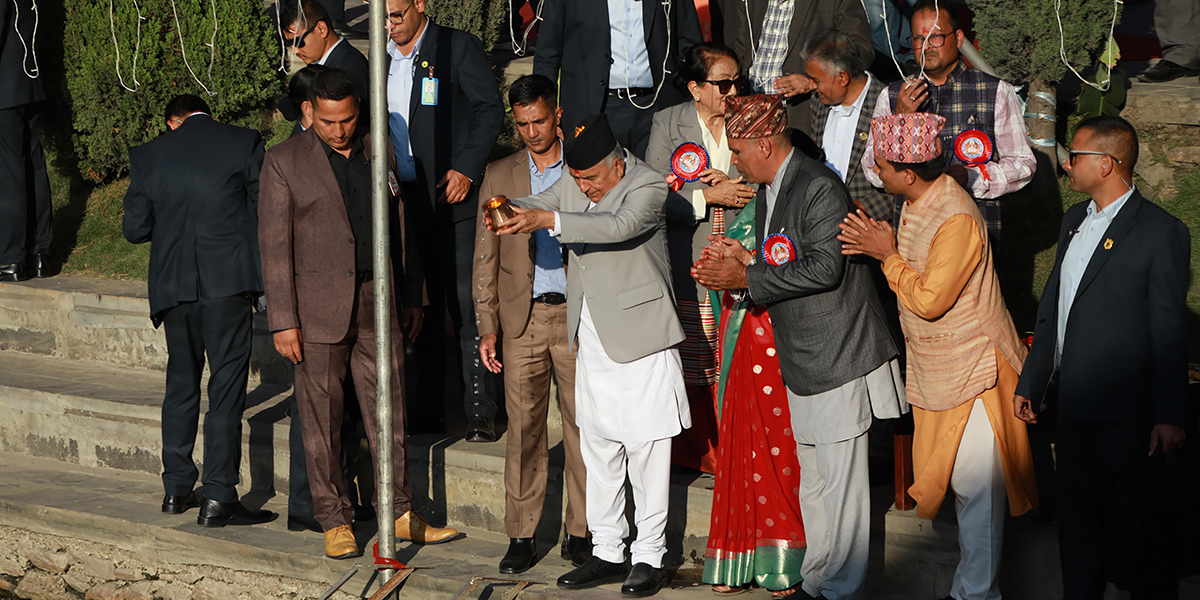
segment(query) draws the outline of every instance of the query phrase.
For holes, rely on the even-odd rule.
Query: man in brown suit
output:
[[[531,234],[496,236],[479,219],[477,229],[474,299],[480,342],[480,354],[485,366],[494,373],[501,373],[502,363],[496,360],[498,333],[503,333],[505,400],[509,419],[505,468],[506,506],[505,523],[511,546],[499,564],[500,573],[520,573],[532,567],[537,557],[534,536],[544,508],[548,466],[547,420],[551,366],[557,380],[563,424],[564,470],[567,504],[562,557],[580,567],[591,555],[584,508],[586,476],[579,445],[579,430],[575,423],[574,388],[575,363],[567,330],[566,281],[561,244],[544,230]],[[480,193],[481,207],[492,196],[524,197],[545,190],[562,176],[563,154],[558,129],[563,109],[557,107],[555,83],[542,75],[525,75],[510,87],[509,98],[517,128],[526,148],[487,166]]]
[[[351,525],[353,510],[346,493],[340,463],[340,434],[343,411],[343,383],[349,369],[355,386],[372,454],[376,454],[374,280],[372,256],[370,136],[357,131],[358,99],[351,77],[344,71],[332,69],[320,74],[314,82],[311,105],[313,128],[273,148],[266,156],[260,185],[259,232],[269,323],[277,350],[296,365],[295,384],[313,502],[313,515],[325,531],[325,555],[337,559],[361,556]],[[392,332],[393,416],[393,456],[396,539],[435,544],[456,537],[456,530],[433,528],[412,511],[407,473],[401,327],[393,309]],[[404,329],[412,340],[422,327],[423,283],[393,187],[393,271],[404,310]],[[394,160],[388,170],[395,174]]]

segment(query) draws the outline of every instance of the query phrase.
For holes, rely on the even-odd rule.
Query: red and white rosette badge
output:
[[[981,130],[971,129],[962,132],[956,138],[954,144],[955,155],[969,166],[974,166],[978,167],[984,180],[990,179],[986,166],[993,154],[993,143],[989,136]]]
[[[685,142],[676,148],[671,157],[670,161],[672,173],[668,176],[667,181],[672,189],[678,191],[685,182],[693,182],[698,180],[703,172],[711,167],[708,153],[702,146],[694,142]]]
[[[776,233],[769,236],[763,241],[761,255],[766,263],[773,266],[777,266],[782,265],[796,258],[796,251],[795,246],[791,239],[786,235],[781,233]]]

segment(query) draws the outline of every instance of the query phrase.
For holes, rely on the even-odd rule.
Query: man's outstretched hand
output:
[[[506,221],[499,229],[495,230],[496,235],[506,235],[520,233],[532,233],[540,229],[553,229],[555,225],[554,212],[538,209],[522,209],[513,205],[514,217]],[[492,223],[490,216],[485,214],[485,224],[491,229]]]

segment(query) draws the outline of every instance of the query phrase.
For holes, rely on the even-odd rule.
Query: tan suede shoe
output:
[[[395,521],[395,535],[397,541],[410,541],[420,544],[436,544],[450,541],[458,535],[458,531],[452,528],[438,528],[430,526],[419,514],[409,511]]]
[[[327,557],[335,559],[344,559],[362,556],[362,552],[357,545],[351,525],[346,524],[324,532],[325,548],[325,553]]]

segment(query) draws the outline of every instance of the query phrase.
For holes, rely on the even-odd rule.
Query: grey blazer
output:
[[[668,188],[663,177],[627,152],[624,178],[591,209],[585,212],[591,202],[578,188],[571,177],[565,176],[542,193],[512,201],[519,207],[558,211],[561,230],[559,240],[568,248],[567,286],[569,339],[575,340],[578,329],[584,297],[605,351],[612,360],[623,364],[675,345],[685,338],[676,313],[666,243],[666,200]]]
[[[679,192],[669,191],[667,200],[668,244],[674,287],[677,298],[696,301],[700,290],[690,273],[690,266],[698,259],[709,242],[707,238],[712,232],[713,205],[708,207],[705,218],[697,221],[690,199],[693,191],[708,187],[704,183],[698,181],[684,184]],[[654,115],[645,162],[665,178],[671,171],[670,160],[675,148],[686,142],[694,142],[703,146],[702,126],[693,103],[689,102],[661,110]],[[738,216],[740,209],[724,207],[724,216],[726,225]],[[731,165],[728,174],[732,178],[740,177],[735,167]]]
[[[765,223],[766,186],[759,191],[756,231],[760,244],[769,234],[783,233],[791,239],[797,250],[795,259],[778,266],[768,265],[760,258],[746,270],[752,300],[767,307],[772,321],[784,382],[794,393],[808,396],[831,390],[868,373],[898,354],[890,334],[867,265],[842,256],[838,225],[852,208],[846,188],[837,176],[824,165],[796,151],[787,165],[770,224]]]

